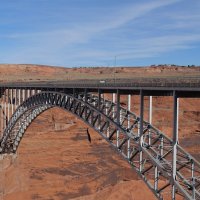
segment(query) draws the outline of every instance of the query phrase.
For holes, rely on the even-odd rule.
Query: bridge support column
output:
[[[137,124],[138,126],[137,125],[138,131],[137,129],[138,137],[140,137],[140,119]],[[141,112],[141,95],[140,98],[140,109],[139,107],[140,111],[138,112]],[[141,94],[141,91],[140,92]],[[139,113],[139,115],[140,115],[140,114]]]
[[[85,88],[84,93],[85,103],[87,103],[88,94],[88,90],[86,89]],[[87,106],[85,106],[85,120],[87,116]],[[74,98],[76,94],[75,95],[75,90],[73,90],[74,94]],[[74,108],[75,110],[75,107]]]
[[[7,118],[9,121],[10,117],[10,107],[12,104],[12,98],[10,98],[10,91],[12,91],[12,88],[11,90],[9,89],[8,88],[7,97],[8,100],[7,105],[7,113],[8,111]]]
[[[14,110],[18,109],[17,108],[17,89],[15,89],[15,93],[14,102],[15,107]]]
[[[30,96],[30,89],[27,89],[27,98],[31,97]]]
[[[32,95],[35,95],[35,89],[32,89]]]
[[[110,135],[110,133],[109,124],[108,126],[107,124],[107,134],[106,135],[108,139]],[[108,102],[106,102],[106,106],[105,113],[107,117],[108,114]]]
[[[5,89],[4,98],[4,130],[6,128],[7,122],[7,89]]]
[[[130,145],[130,137],[127,142],[127,152],[128,150],[127,154],[127,158],[130,159],[130,150],[131,152]],[[131,95],[128,95],[128,106],[127,107],[128,111],[131,111]],[[128,130],[130,127],[130,117],[129,112],[127,118],[128,116],[128,125],[127,123],[128,126]]]
[[[3,106],[4,104],[3,109],[3,127],[5,130],[6,124],[7,113],[6,110],[7,110],[6,107],[7,107],[6,104],[6,88],[4,91],[3,102]]]
[[[177,136],[178,134],[179,130],[178,132],[179,126],[179,98],[177,96],[177,127],[175,128],[177,128],[176,132],[177,130]],[[178,140],[178,136],[177,138],[177,142],[180,142]]]
[[[140,90],[140,137],[139,135],[140,139],[140,148],[141,148],[142,148],[143,142],[143,138],[142,140],[143,136],[143,124],[144,108],[144,97],[143,90]],[[139,170],[141,173],[143,166],[143,153],[141,149],[140,149],[139,161]]]
[[[0,88],[1,90],[1,106],[0,115],[1,119],[0,117],[1,121],[1,135],[3,135],[4,125],[4,119],[3,121],[4,117],[3,112],[4,108],[3,104],[4,106],[3,95],[3,88]]]
[[[22,100],[24,103],[25,99],[25,89],[23,89],[22,92]]]
[[[6,128],[7,124],[7,89],[5,89],[4,96],[4,130]]]
[[[128,95],[128,103],[127,110],[130,111],[131,111],[131,95]],[[128,113],[128,128],[130,128],[130,115]]]
[[[2,93],[2,98],[1,96],[2,100],[1,99],[2,103],[1,105],[2,117],[2,123],[1,124],[2,128],[2,132],[3,134],[4,126],[4,116],[5,118],[4,114],[5,116],[4,112],[4,108],[5,110],[4,105],[4,99],[5,91],[3,89]],[[4,91],[4,94],[3,92]]]
[[[100,89],[98,91],[98,108],[99,112],[101,108],[101,93],[102,93]],[[101,117],[99,114],[98,121],[98,128],[100,131],[101,125]]]
[[[115,103],[116,99],[115,95],[116,97],[115,93],[113,93],[112,98],[112,102]],[[114,121],[115,113],[115,107],[113,105],[113,119]]]
[[[117,91],[117,103],[116,101],[117,105],[117,112],[116,110],[117,114],[117,123],[119,126],[120,122],[120,93],[118,89]],[[117,147],[119,147],[119,130],[117,130]]]
[[[153,100],[152,96],[149,96],[149,123],[152,124],[152,106]],[[151,133],[149,129],[148,135],[149,139],[148,137],[148,143],[150,146],[151,142]]]
[[[11,89],[11,97],[9,97],[10,101],[9,101],[11,105],[11,115],[13,115],[14,111],[14,89]]]
[[[11,89],[8,89],[7,92],[7,122],[8,122],[10,118],[10,114],[12,116],[11,110],[11,106],[13,102],[12,101],[11,96],[10,98],[10,93]],[[13,114],[14,112],[14,107],[13,109]]]
[[[21,91],[22,90],[18,89],[18,106],[21,105]]]
[[[173,180],[171,181],[175,182],[176,180],[176,176],[177,168],[176,170],[177,156],[177,152],[178,136],[178,117],[179,113],[178,109],[179,105],[179,101],[175,90],[173,93],[173,152],[172,169],[172,176]],[[174,184],[173,183],[172,190],[172,200],[175,200],[175,191],[176,189]]]
[[[7,93],[8,97],[8,122],[10,118],[10,114],[12,116],[14,112],[14,97],[15,99],[14,94],[14,89],[8,89],[8,95]],[[12,107],[12,111],[11,109]]]
[[[1,122],[2,118],[2,88],[0,88],[0,137],[1,139],[2,129],[2,120]]]

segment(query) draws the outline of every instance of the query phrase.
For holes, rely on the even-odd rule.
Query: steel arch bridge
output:
[[[176,199],[182,196],[185,199],[200,199],[200,163],[182,148],[178,143],[178,99],[184,97],[200,97],[200,91],[198,87],[195,91],[190,89],[172,88],[160,88],[116,87],[97,87],[79,86],[73,87],[69,86],[53,88],[48,86],[30,86],[26,87],[23,85],[9,85],[1,87],[1,113],[1,124],[2,136],[0,142],[0,153],[15,153],[20,143],[27,128],[35,118],[43,112],[53,107],[59,107],[75,115],[99,133],[135,170],[159,200],[167,198],[171,195],[171,199]],[[173,139],[168,137],[151,124],[152,106],[152,96],[167,96],[173,96],[173,120]],[[131,111],[131,95],[140,95],[140,116],[138,116]],[[144,96],[150,96],[150,122],[144,121]],[[120,103],[120,96],[124,94],[128,96],[128,108],[122,107]],[[113,97],[112,101],[104,98],[104,93],[110,93]]]

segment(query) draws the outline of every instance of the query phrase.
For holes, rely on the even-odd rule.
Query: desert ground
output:
[[[157,77],[161,78],[172,77],[176,78],[179,77],[200,77],[200,67],[189,66],[177,66],[169,65],[171,66],[162,65],[147,67],[112,67],[114,68],[108,67],[89,67],[91,68],[83,67],[72,68],[56,67],[36,65],[18,65],[0,64],[0,83],[3,82],[30,81],[28,82],[35,81],[64,81],[86,79],[114,79],[122,78],[131,79],[141,77],[149,78],[150,77]]]
[[[128,200],[155,199],[154,195],[139,178],[132,168],[95,132],[90,127],[89,130],[92,139],[90,143],[87,139],[86,131],[88,127],[81,121],[72,115],[57,108],[53,108],[45,112],[35,119],[26,132],[16,155],[2,156],[0,160],[0,199],[5,200],[21,200],[25,199],[52,200],[64,200],[68,199],[77,200],[112,200],[116,199],[121,200]],[[139,67],[133,68],[128,67],[110,68],[101,67],[95,68],[56,68],[47,66],[25,65],[0,65],[0,83],[8,82],[47,81],[64,81],[89,78],[92,79],[97,78],[102,79],[115,77],[122,78],[147,77],[200,77],[200,67],[155,66],[140,68]],[[200,99],[180,99],[179,136],[179,141],[182,146],[200,161],[199,151],[200,147]],[[153,125],[171,137],[172,129],[172,97],[153,97]],[[139,96],[132,96],[132,111],[139,115]],[[148,98],[145,98],[145,118],[147,121],[148,115]],[[127,106],[127,97],[122,95],[123,105]]]

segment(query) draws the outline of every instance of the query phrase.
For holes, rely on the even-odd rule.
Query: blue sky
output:
[[[111,66],[115,65],[115,56],[117,66],[143,66],[157,64],[200,65],[200,0],[2,0],[0,6],[0,63],[25,63],[54,65],[70,67],[87,66]]]

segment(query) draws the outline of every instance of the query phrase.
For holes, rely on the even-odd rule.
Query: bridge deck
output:
[[[147,78],[143,79],[139,78],[129,79],[122,79],[116,80],[110,79],[102,81],[100,80],[82,80],[60,81],[52,81],[24,82],[16,82],[0,83],[0,87],[2,88],[25,89],[29,89],[58,90],[67,89],[71,90],[74,88],[80,91],[86,89],[92,92],[96,92],[100,89],[105,93],[113,92],[119,89],[121,94],[139,94],[140,90],[144,90],[144,96],[173,96],[173,91],[177,91],[177,95],[180,97],[200,97],[200,78],[181,78],[175,77],[177,78],[170,78],[166,79],[162,78]]]

